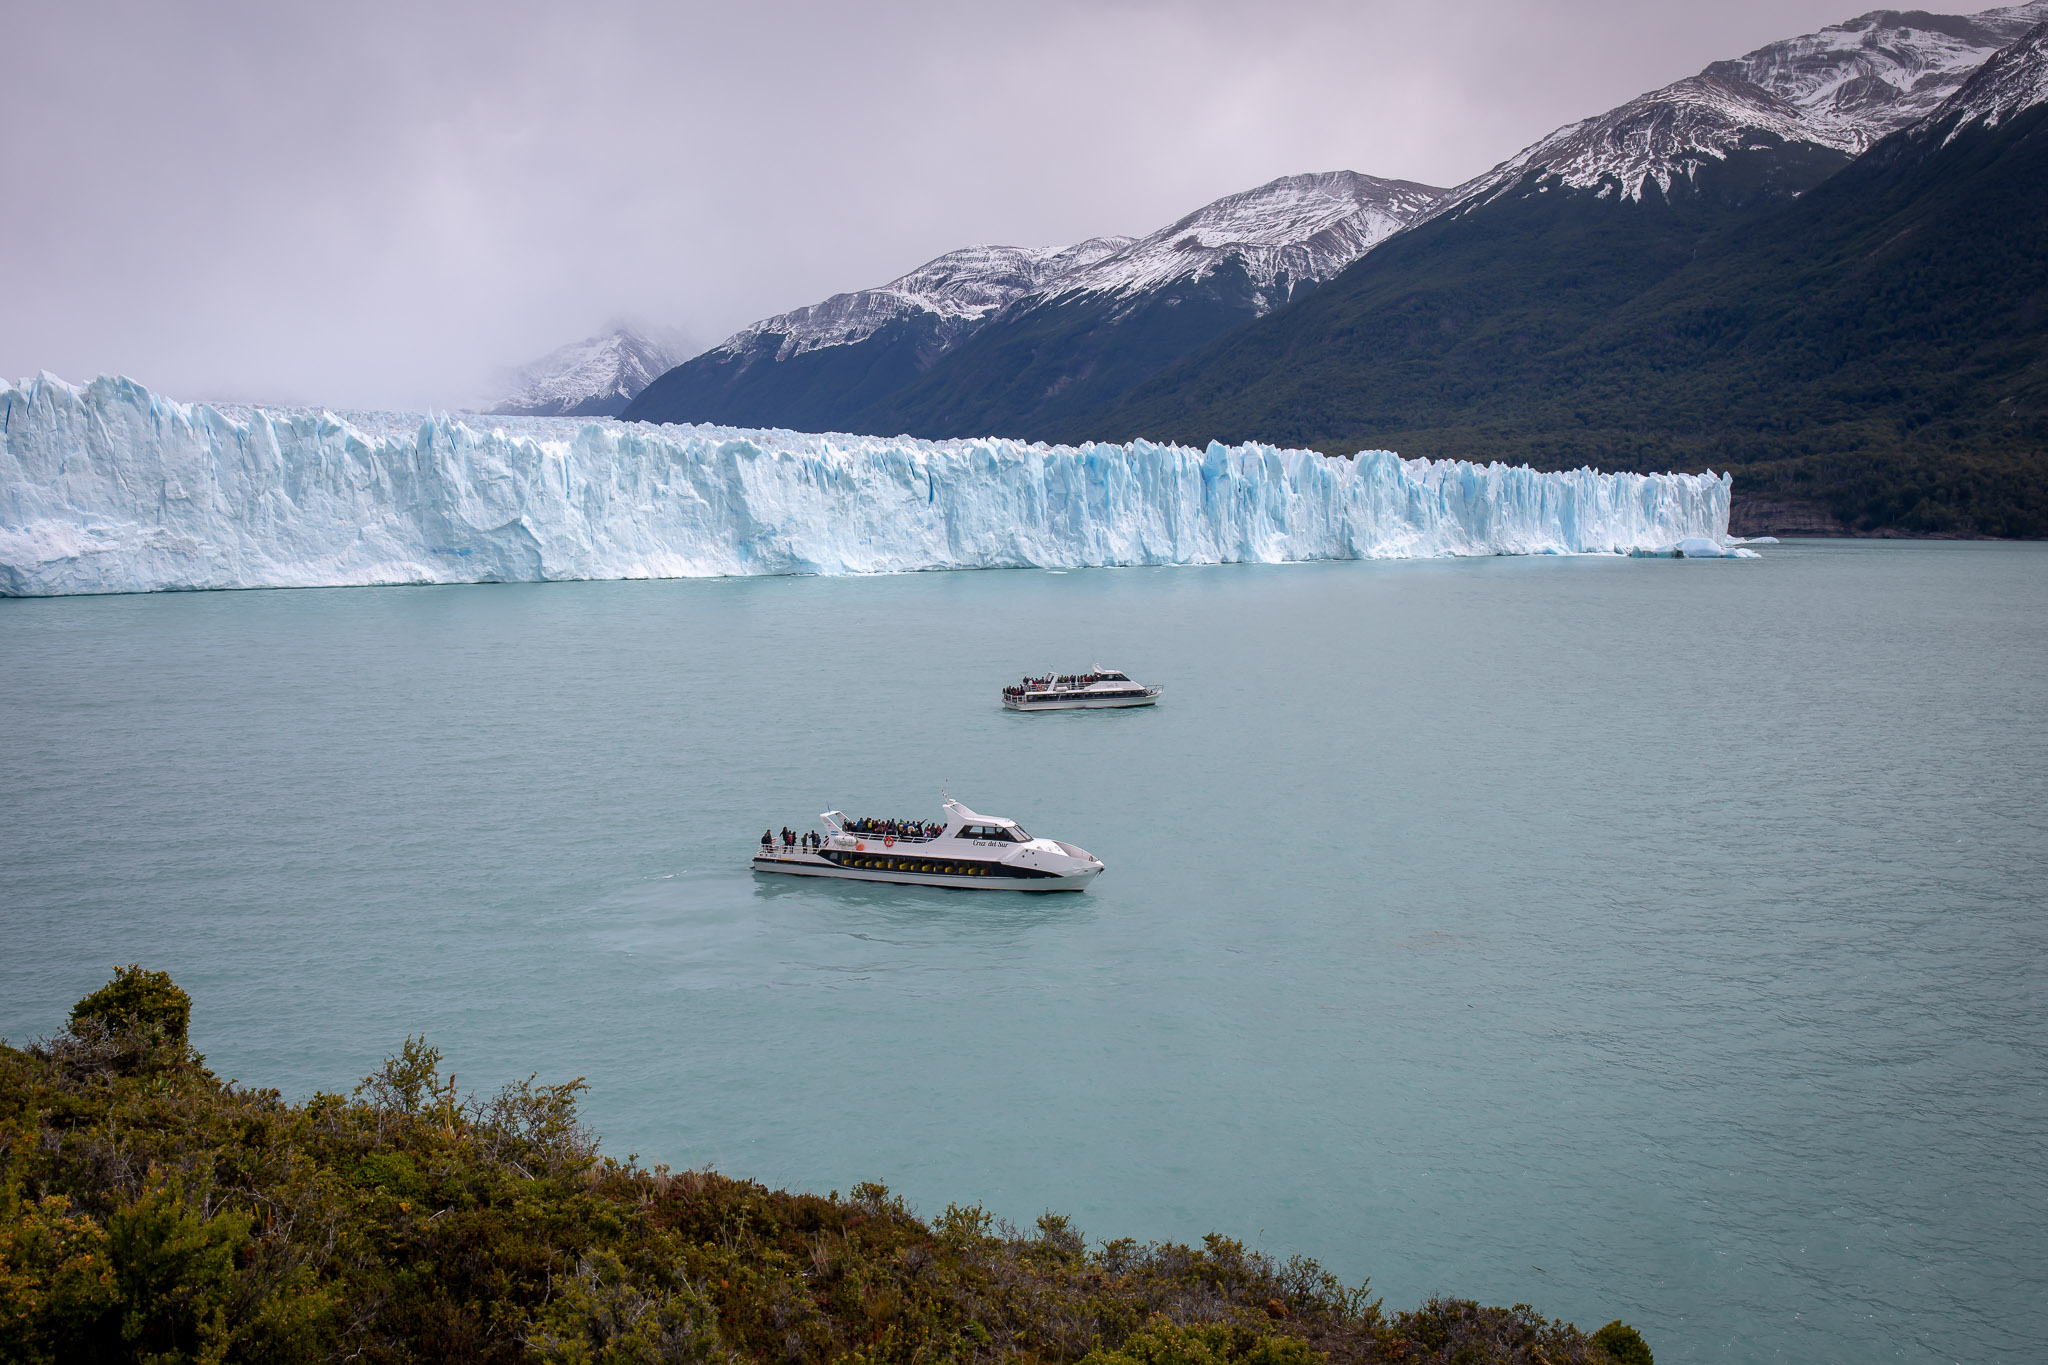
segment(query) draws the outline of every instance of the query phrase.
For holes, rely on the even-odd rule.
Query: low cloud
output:
[[[176,396],[444,408],[480,400],[500,373],[623,314],[682,329],[706,345],[758,317],[891,277],[948,248],[982,240],[1047,245],[1105,232],[1144,233],[1207,200],[1290,172],[1344,168],[1447,185],[1474,175],[1555,127],[1760,44],[1848,17],[1804,0],[1699,6],[1676,3],[1158,3],[1041,4],[483,5],[65,4],[12,15],[0,117],[12,132],[0,237],[11,280],[0,322],[0,372],[130,373]]]

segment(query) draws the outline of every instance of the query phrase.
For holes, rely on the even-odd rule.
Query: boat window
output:
[[[1001,826],[987,825],[964,825],[957,831],[960,838],[999,841],[1013,841],[1016,837],[1011,831]]]

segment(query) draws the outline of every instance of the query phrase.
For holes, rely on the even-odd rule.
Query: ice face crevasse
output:
[[[1140,442],[1065,448],[994,439],[925,441],[540,418],[495,419],[477,427],[453,418],[229,408],[171,402],[126,379],[104,378],[79,388],[47,375],[0,391],[0,592],[34,595],[210,588],[894,571],[978,567],[1069,567],[1525,553],[1625,552],[1702,536],[1725,542],[1731,484],[1726,475],[1555,473],[1363,453],[1353,460],[1254,444],[1198,450]]]

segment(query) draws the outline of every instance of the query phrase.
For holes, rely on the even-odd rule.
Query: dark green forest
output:
[[[1786,151],[1765,147],[1702,167],[1697,181],[1628,204],[1531,180],[1514,193],[1400,234],[1321,289],[1240,331],[1111,408],[1078,417],[1052,437],[1260,440],[1342,453],[1383,446],[1407,455],[1641,470],[1732,469],[1742,512],[1869,532],[2035,537],[2048,535],[2048,107],[2038,106],[1994,129],[1974,125],[1943,146],[1943,127],[1897,133],[1831,177],[1817,163],[1802,173],[1820,182],[1798,198],[1771,203],[1766,174],[1784,175]]]
[[[166,975],[132,966],[77,1004],[62,1032],[24,1047],[0,1046],[0,1363],[209,1362],[1028,1362],[1035,1365],[1321,1365],[1325,1362],[1456,1362],[1460,1365],[1653,1365],[1641,1336],[1617,1321],[1589,1335],[1523,1305],[1502,1308],[1442,1297],[1397,1313],[1303,1258],[1277,1261],[1216,1235],[1197,1246],[1118,1240],[1094,1245],[1052,1213],[1020,1232],[970,1204],[922,1220],[878,1183],[824,1196],[775,1190],[738,1178],[606,1158],[577,1112],[582,1083],[513,1082],[486,1098],[460,1092],[436,1050],[415,1038],[348,1093],[320,1093],[301,1104],[215,1076],[188,1042],[191,1001]]]

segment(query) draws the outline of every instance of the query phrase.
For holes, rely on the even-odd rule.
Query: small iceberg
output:
[[[1636,548],[1629,552],[1631,557],[1644,558],[1665,557],[1672,558],[1757,559],[1761,557],[1757,552],[1734,545],[1726,545],[1707,537],[1687,537],[1671,545],[1654,549]]]

